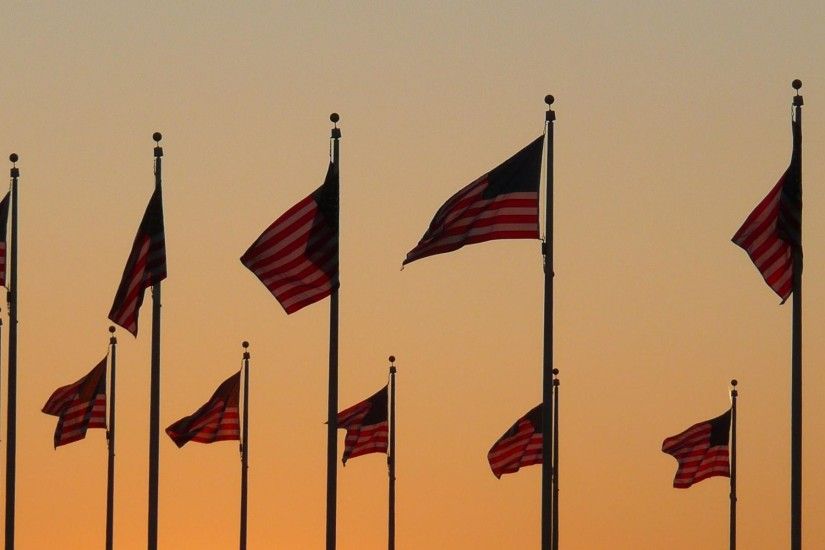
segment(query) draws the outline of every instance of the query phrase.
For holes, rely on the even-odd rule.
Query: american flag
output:
[[[695,483],[714,476],[730,477],[729,446],[729,437],[731,422],[731,410],[716,418],[698,423],[679,434],[665,439],[662,445],[662,451],[673,456],[678,462],[678,468],[673,483],[674,488],[687,488]]]
[[[793,267],[795,254],[802,255],[801,238],[802,191],[801,186],[801,127],[798,122],[792,121],[793,149],[790,165],[778,182],[769,193],[756,207],[731,240],[746,251],[768,285],[779,295],[784,303],[793,291]]]
[[[144,290],[165,279],[167,275],[162,201],[160,188],[157,186],[147,206],[143,219],[139,227],[115,297],[108,318],[136,336],[138,331],[138,313],[144,297]]]
[[[85,376],[75,383],[58,388],[51,396],[43,407],[42,412],[59,417],[54,436],[54,446],[56,447],[85,438],[87,428],[106,428],[106,358],[105,358]]]
[[[539,239],[539,210],[538,206],[543,136],[541,136],[499,166],[475,180],[450,198],[436,213],[428,229],[417,245],[407,255],[402,265],[428,256],[454,251],[466,245],[499,239]]]
[[[543,404],[539,404],[522,417],[506,432],[498,439],[488,452],[488,461],[495,476],[499,479],[503,474],[517,472],[521,467],[542,463],[543,441],[542,424]]]
[[[388,387],[386,386],[369,398],[338,413],[337,420],[338,429],[346,429],[345,446],[342,458],[344,465],[348,459],[371,453],[386,453],[388,448],[389,433],[388,418]]]
[[[266,229],[241,257],[241,262],[254,273],[279,302],[288,315],[330,295],[339,286],[338,271],[338,206],[339,180],[337,167],[330,162],[324,183],[317,190],[288,210]]]
[[[166,428],[166,432],[179,448],[191,441],[202,443],[212,443],[218,441],[240,439],[239,409],[240,379],[240,371],[223,382],[217,389],[207,403],[191,415],[181,419]]]
[[[6,282],[7,235],[10,193],[7,193],[0,203],[0,286],[6,286]]]

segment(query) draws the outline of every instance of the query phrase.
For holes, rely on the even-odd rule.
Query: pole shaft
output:
[[[396,387],[396,367],[391,365],[390,370],[390,434],[388,463],[389,485],[388,529],[388,550],[395,550],[395,468],[396,428],[395,413],[396,409],[395,405]]]
[[[801,550],[802,544],[802,268],[801,221],[800,223],[800,241],[797,249],[793,252],[792,343],[791,419],[792,428],[791,461],[791,550]],[[795,103],[795,121],[801,133],[802,116],[801,100]],[[797,165],[800,189],[802,179],[801,168],[802,145],[800,137],[799,150],[793,153],[799,156],[795,161]]]
[[[559,546],[559,531],[558,527],[559,519],[559,510],[558,506],[559,494],[559,397],[559,380],[554,378],[553,415],[553,494],[552,498],[553,502],[552,507],[552,546],[553,550],[558,550]]]
[[[112,550],[113,546],[113,534],[114,488],[115,442],[116,398],[116,352],[117,342],[116,338],[113,334],[110,339],[110,367],[109,372],[110,376],[109,385],[109,423],[107,432],[108,452],[107,475],[107,502],[106,525],[106,550]]]
[[[18,234],[18,173],[17,168],[12,168],[11,199],[11,247],[8,300],[9,317],[8,372],[8,379],[7,388],[8,392],[7,407],[6,471],[5,518],[5,550],[13,550],[15,543],[15,491],[16,469],[16,397],[17,375],[17,310]]]
[[[553,194],[553,134],[555,115],[551,109],[547,111],[546,194],[546,207],[544,257],[544,328],[543,333],[544,345],[542,394],[544,416],[542,420],[543,429],[541,499],[542,504],[541,523],[541,550],[550,550],[552,546],[552,443],[551,432],[553,424],[552,396],[553,364]]]
[[[148,528],[148,550],[157,550],[158,530],[158,491],[159,469],[159,412],[160,390],[160,355],[161,311],[161,285],[160,281],[152,286],[152,296],[153,300],[152,315],[151,367],[150,382],[149,458]],[[156,188],[160,189],[161,185],[162,151],[160,147],[155,147],[155,182]]]
[[[242,438],[241,449],[241,506],[240,529],[240,550],[246,550],[247,546],[247,506],[248,484],[248,454],[249,450],[248,421],[248,410],[249,402],[248,398],[249,390],[249,353],[244,351],[243,362],[243,380],[244,378],[243,393],[244,397],[243,402]]]
[[[738,391],[734,388],[731,393],[732,398],[731,417],[731,432],[730,473],[730,550],[735,550],[736,546],[736,514],[737,494],[736,490],[737,460],[737,443],[736,438],[737,434],[736,430],[737,424],[737,403]]]
[[[337,420],[338,398],[338,339],[339,295],[337,287],[332,292],[330,298],[329,366],[328,407],[327,476],[327,489],[326,550],[335,550],[336,546],[337,461]],[[333,150],[333,161],[336,169],[340,175],[339,143],[340,137],[340,130],[334,128],[332,132]],[[337,210],[340,203],[340,195],[335,200]],[[337,226],[334,230],[336,237],[340,234]]]

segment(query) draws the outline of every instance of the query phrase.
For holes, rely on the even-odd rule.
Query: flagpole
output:
[[[799,240],[793,253],[792,348],[791,421],[792,425],[791,474],[791,550],[800,550],[802,535],[802,317],[802,255],[801,206],[799,212],[800,220],[799,225],[800,229]],[[803,82],[797,79],[792,82],[792,86],[796,91],[793,101],[795,120],[798,130],[801,134],[803,96],[798,94]],[[801,190],[801,166],[802,145],[800,136],[799,150],[792,153],[799,158],[794,159],[798,170],[799,185]]]
[[[115,334],[115,327],[110,325],[109,330],[111,336],[109,342],[111,351],[110,360],[109,405],[109,420],[107,433],[108,453],[107,476],[107,503],[106,526],[106,550],[112,550],[113,546],[113,521],[114,499],[114,470],[115,448],[115,415],[116,409],[115,405],[116,397],[116,354],[117,340]]]
[[[330,297],[329,368],[328,406],[327,477],[327,493],[326,544],[327,550],[336,550],[336,513],[337,491],[337,420],[338,398],[338,321],[339,297],[338,288],[333,288]],[[339,142],[341,135],[341,130],[336,126],[340,118],[337,113],[331,113],[330,120],[334,125],[331,131],[331,136],[333,151],[333,162],[336,172],[340,173]],[[338,211],[340,204],[340,195],[338,190],[335,200],[335,207]],[[334,235],[339,236],[339,223],[334,229]]]
[[[19,156],[13,152],[9,158],[12,163],[12,167],[10,171],[11,181],[11,262],[9,283],[7,296],[9,317],[8,372],[7,426],[5,516],[5,550],[13,550],[15,538],[15,489],[16,455],[16,404],[17,358],[17,265],[18,253],[17,245],[18,235],[17,225],[18,209],[18,186],[19,170],[16,166]]]
[[[249,382],[249,365],[250,353],[248,352],[249,342],[245,341],[241,343],[244,349],[243,356],[243,377],[244,381],[243,394],[244,395],[243,402],[242,439],[240,447],[241,453],[241,507],[240,530],[240,550],[246,550],[247,546],[247,503],[248,481],[248,404]]]
[[[731,394],[732,403],[731,412],[731,441],[730,464],[730,550],[735,550],[736,546],[736,505],[737,501],[736,484],[736,460],[737,456],[736,439],[737,407],[737,402],[738,392],[737,388],[738,381],[734,378],[731,382],[732,387]]]
[[[395,419],[396,372],[397,370],[394,364],[395,357],[390,355],[389,360],[391,364],[389,369],[390,377],[390,433],[388,463],[389,479],[389,497],[388,520],[388,550],[395,550],[395,465],[396,424]]]
[[[158,493],[159,449],[160,349],[160,333],[161,283],[157,281],[152,287],[153,306],[152,311],[152,331],[151,354],[149,444],[149,485],[148,508],[148,550],[157,550],[158,526]],[[161,190],[161,173],[163,150],[159,143],[162,138],[161,132],[155,132],[152,137],[156,144],[154,148],[155,168],[155,181],[156,189]]]
[[[548,106],[546,114],[547,147],[546,170],[546,202],[545,241],[542,248],[544,259],[544,338],[543,383],[542,387],[544,416],[542,420],[542,430],[545,435],[550,433],[553,422],[552,397],[553,343],[553,135],[555,112],[551,109],[555,98],[551,95],[547,95],[544,100]],[[552,550],[552,445],[543,444],[542,449],[542,476],[541,499],[542,504],[541,525],[541,550]]]
[[[559,370],[554,368],[552,372],[554,376],[553,381],[553,433],[553,490],[552,521],[552,546],[553,550],[558,550],[559,546],[559,531],[558,527],[559,515],[558,503],[559,491],[559,432],[558,428],[559,424],[559,390],[560,382],[558,378]]]

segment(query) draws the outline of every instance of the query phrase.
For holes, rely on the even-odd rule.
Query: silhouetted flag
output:
[[[191,441],[202,443],[212,443],[218,441],[240,439],[239,407],[240,381],[240,371],[223,382],[217,389],[207,403],[191,415],[183,418],[166,428],[166,432],[179,448]]]
[[[539,404],[522,417],[506,432],[497,440],[488,452],[488,461],[494,474],[499,478],[504,474],[517,472],[521,467],[542,463],[543,438],[542,421],[543,404]]]
[[[136,336],[138,331],[138,313],[143,300],[145,289],[165,279],[167,275],[162,201],[160,188],[156,188],[148,204],[143,218],[139,227],[115,297],[108,318]]]
[[[42,412],[59,417],[54,436],[54,446],[56,447],[85,438],[87,428],[106,428],[106,357],[85,376],[75,383],[58,388],[51,396],[43,407]]]
[[[388,387],[386,386],[369,398],[337,414],[337,424],[339,429],[346,429],[345,446],[342,458],[344,465],[348,459],[371,453],[386,453],[388,448],[389,427],[388,422]]]
[[[6,286],[7,233],[9,210],[10,193],[7,193],[0,203],[0,286]]]
[[[496,168],[480,177],[454,195],[437,211],[428,229],[416,247],[408,253],[402,265],[428,256],[454,251],[466,245],[499,239],[539,239],[539,212],[538,205],[543,135]]]
[[[801,220],[802,200],[801,177],[801,126],[794,120],[792,124],[793,140],[793,149],[790,165],[778,182],[770,192],[756,207],[733,237],[732,241],[746,251],[769,286],[785,301],[793,291],[793,254],[802,254],[801,241]]]
[[[678,468],[672,485],[676,488],[686,488],[707,478],[715,476],[730,477],[729,444],[729,439],[731,420],[731,414],[730,410],[718,417],[704,422],[697,423],[678,435],[666,438],[662,445],[662,451],[673,456],[678,462]]]
[[[339,176],[334,164],[330,163],[325,180],[321,187],[291,208],[271,224],[248,249],[241,258],[241,262],[254,273],[279,302],[288,315],[330,295],[339,286],[338,271],[338,198]]]

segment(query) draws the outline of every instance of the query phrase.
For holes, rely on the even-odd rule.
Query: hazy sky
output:
[[[489,242],[399,268],[440,205],[454,192],[507,158],[542,132],[545,93],[556,95],[555,365],[561,370],[560,542],[566,550],[721,548],[727,543],[728,480],[715,477],[685,491],[670,487],[677,462],[660,451],[662,439],[728,408],[729,379],[739,378],[739,540],[742,548],[784,548],[789,538],[789,445],[790,315],[730,237],[787,167],[790,155],[791,79],[804,80],[803,156],[805,272],[804,541],[809,548],[825,546],[823,444],[825,284],[824,180],[825,5],[820,2],[617,2],[350,3],[7,3],[0,18],[3,77],[0,89],[0,151],[20,154],[20,259],[17,502],[17,548],[95,548],[104,541],[106,449],[102,429],[56,451],[51,448],[55,419],[38,412],[52,391],[89,371],[105,353],[109,310],[138,223],[152,191],[152,131],[164,133],[164,195],[169,278],[163,284],[161,427],[197,409],[240,364],[242,339],[252,342],[249,548],[313,549],[324,543],[328,300],[288,316],[238,258],[268,224],[322,183],[328,161],[330,112],[341,113],[341,409],[369,396],[387,382],[387,355],[398,356],[397,540],[399,549],[495,549],[539,546],[539,466],[496,480],[485,461],[490,444],[541,398],[542,263],[538,241]],[[223,549],[237,545],[240,462],[237,443],[176,446],[161,435],[159,547],[167,549]],[[146,547],[150,313],[148,295],[137,340],[119,330],[116,545],[120,550]],[[338,549],[380,549],[386,545],[387,472],[383,455],[368,455],[339,470]],[[3,393],[5,388],[7,321],[3,331]]]

